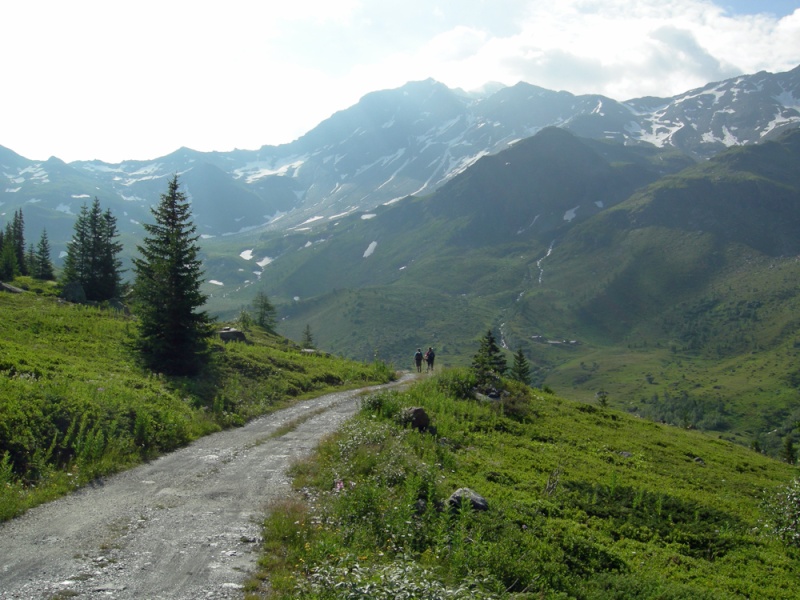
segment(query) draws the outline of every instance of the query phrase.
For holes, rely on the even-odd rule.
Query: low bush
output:
[[[296,465],[292,472],[298,496],[308,512],[289,514],[279,506],[266,520],[264,569],[249,585],[249,597],[334,599],[357,598],[638,598],[651,599],[794,598],[800,557],[775,538],[757,534],[765,513],[756,490],[786,479],[792,467],[698,433],[648,423],[609,409],[582,411],[582,405],[524,387],[508,387],[510,403],[461,398],[465,374],[445,371],[402,392],[380,393],[364,399],[358,416],[320,446],[316,455]],[[465,486],[487,498],[487,511],[449,508],[448,496]],[[409,407],[424,407],[433,427],[424,433],[404,426],[396,417]],[[779,506],[789,516],[785,499]],[[294,527],[294,533],[273,534]]]
[[[94,479],[123,469],[184,445],[201,436],[225,427],[238,426],[255,417],[285,405],[290,400],[341,387],[387,382],[395,375],[383,364],[366,365],[327,355],[304,356],[284,339],[261,331],[252,331],[249,344],[215,342],[211,360],[199,376],[192,378],[169,378],[143,369],[130,345],[132,330],[130,317],[111,309],[65,303],[45,294],[0,294],[0,457],[0,519],[8,519],[37,504],[70,491]]]

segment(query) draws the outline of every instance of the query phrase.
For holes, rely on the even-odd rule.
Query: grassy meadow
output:
[[[71,491],[91,481],[182,446],[203,435],[246,422],[295,400],[336,388],[386,381],[393,375],[382,362],[366,365],[324,354],[301,355],[297,346],[288,340],[254,328],[247,333],[250,344],[213,342],[212,358],[206,370],[195,378],[171,378],[142,368],[132,347],[135,325],[133,318],[115,309],[65,303],[54,297],[55,287],[22,279],[14,282],[31,290],[24,294],[0,293],[0,520],[10,519],[31,507]]]
[[[321,444],[315,456],[293,467],[295,497],[276,505],[267,520],[261,570],[248,586],[248,598],[370,599],[411,598],[497,598],[664,599],[796,598],[800,577],[797,516],[800,506],[798,493],[786,495],[798,469],[733,443],[691,430],[644,420],[614,409],[573,401],[521,385],[507,383],[508,394],[496,401],[478,401],[468,397],[473,382],[468,371],[448,370],[405,391],[382,392],[363,399],[360,413],[344,429]],[[489,505],[486,511],[449,507],[448,497],[464,486],[482,495]],[[407,426],[406,407],[424,407],[432,426],[422,432]],[[788,509],[793,537],[776,533]],[[782,492],[789,505],[770,509]]]

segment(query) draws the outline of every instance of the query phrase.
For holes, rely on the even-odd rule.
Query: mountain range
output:
[[[534,382],[590,402],[603,390],[617,405],[641,416],[719,432],[735,441],[773,448],[800,421],[798,357],[800,353],[800,257],[800,128],[789,129],[770,141],[730,149],[699,164],[675,151],[580,138],[561,128],[548,128],[498,154],[486,157],[427,197],[414,197],[297,232],[263,232],[249,239],[249,252],[232,263],[227,252],[208,256],[208,270],[235,282],[219,288],[210,302],[233,317],[250,289],[263,288],[280,306],[282,331],[298,340],[309,325],[322,347],[359,359],[383,358],[401,366],[409,363],[415,347],[432,345],[444,364],[467,364],[485,330],[493,329],[507,351],[522,350],[534,364]],[[250,255],[273,257],[259,282],[246,268]]]
[[[409,83],[399,88],[368,93],[356,105],[336,113],[291,144],[228,152],[197,152],[183,147],[169,155],[149,161],[125,161],[116,165],[93,160],[65,163],[54,156],[45,161],[30,160],[0,146],[0,209],[7,215],[22,206],[31,231],[46,226],[54,248],[62,251],[81,205],[96,196],[118,216],[120,231],[137,236],[170,176],[178,173],[193,204],[195,221],[201,234],[211,237],[264,228],[281,230],[371,209],[407,196],[431,193],[487,155],[495,154],[549,126],[559,126],[583,137],[680,150],[696,159],[705,159],[726,148],[767,139],[800,122],[800,67],[782,74],[758,73],[715,83],[669,98],[637,98],[622,103],[600,95],[575,95],[522,83],[509,87],[487,86],[481,94],[468,94],[432,80]]]
[[[610,403],[640,416],[710,430],[739,443],[755,443],[773,452],[800,419],[798,402],[800,335],[798,280],[800,266],[800,67],[783,74],[760,73],[711,84],[669,99],[647,98],[621,102],[595,95],[577,96],[521,84],[473,96],[430,80],[367,95],[356,105],[337,114],[289,145],[225,153],[200,153],[185,148],[155,161],[97,162],[30,161],[0,147],[0,166],[7,181],[0,208],[6,215],[22,206],[29,238],[44,225],[55,249],[63,248],[81,204],[96,196],[118,216],[124,243],[136,240],[168,178],[177,172],[193,204],[194,218],[203,239],[209,310],[225,318],[233,318],[261,289],[279,306],[280,332],[298,340],[309,325],[320,347],[357,359],[380,358],[404,367],[418,346],[435,346],[441,364],[468,364],[481,336],[491,327],[509,353],[521,348],[533,363],[534,383],[591,403],[601,391]]]

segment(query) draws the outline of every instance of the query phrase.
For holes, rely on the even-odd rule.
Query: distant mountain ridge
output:
[[[82,203],[96,196],[118,216],[121,231],[138,235],[140,222],[149,218],[149,208],[164,190],[166,178],[178,173],[191,199],[199,232],[207,237],[233,234],[256,228],[291,229],[367,210],[409,195],[431,193],[486,155],[494,154],[550,126],[563,127],[582,137],[675,148],[697,159],[707,158],[730,146],[758,142],[800,123],[800,66],[786,73],[745,75],[692,90],[671,98],[642,98],[620,102],[598,95],[581,95],[552,91],[525,83],[500,89],[488,85],[484,95],[471,96],[432,80],[408,83],[400,88],[369,93],[354,106],[338,112],[292,143],[252,151],[198,152],[183,148],[160,159],[109,164],[98,161],[31,161],[0,147],[0,210],[6,213],[25,206],[26,221],[33,231],[46,224],[53,246],[60,249],[71,234],[72,222]]]
[[[367,361],[377,354],[399,366],[408,365],[413,347],[432,344],[443,364],[466,364],[489,327],[508,350],[522,349],[536,367],[536,383],[569,390],[571,395],[591,402],[598,390],[608,391],[616,405],[644,416],[721,432],[744,444],[755,438],[774,449],[781,437],[766,432],[788,433],[800,417],[796,399],[800,383],[800,291],[797,286],[800,269],[800,128],[789,129],[762,143],[735,147],[699,164],[675,150],[580,138],[561,128],[548,128],[496,155],[486,156],[431,194],[289,232],[265,232],[245,239],[253,255],[273,258],[258,285],[245,267],[249,259],[232,262],[224,255],[209,256],[208,267],[225,285],[211,302],[232,317],[253,289],[264,289],[279,305],[281,332],[296,339],[309,324],[322,348]]]

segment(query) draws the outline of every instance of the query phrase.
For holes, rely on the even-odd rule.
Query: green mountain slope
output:
[[[468,364],[479,337],[491,326],[509,350],[523,349],[535,365],[535,381],[587,402],[603,389],[613,404],[650,418],[715,430],[742,443],[756,442],[774,452],[799,417],[795,339],[800,339],[796,320],[800,187],[798,176],[800,130],[793,130],[765,144],[734,149],[700,165],[673,153],[583,140],[552,128],[519,143],[504,153],[484,158],[429,198],[408,198],[367,215],[354,214],[283,237],[251,239],[257,253],[273,257],[260,282],[216,302],[215,310],[234,312],[259,285],[279,304],[282,332],[297,340],[308,323],[323,347],[365,360],[376,354],[401,366],[409,365],[415,347],[433,344],[443,364]]]
[[[799,554],[770,535],[771,513],[762,501],[796,477],[794,467],[701,433],[659,424],[517,386],[502,401],[478,401],[458,395],[469,376],[451,370],[439,377],[428,377],[403,393],[391,392],[364,399],[361,413],[334,438],[323,443],[315,458],[299,464],[294,471],[297,496],[275,507],[265,524],[265,555],[256,583],[277,598],[532,598],[631,599],[667,599],[796,598]],[[485,510],[449,510],[450,494],[466,488],[481,496]],[[430,422],[421,432],[403,422],[409,408],[423,409]]]
[[[298,347],[281,338],[255,328],[247,332],[249,343],[223,343],[218,339],[212,341],[212,356],[200,376],[189,378],[169,377],[143,369],[132,343],[136,328],[133,318],[117,311],[61,302],[51,295],[53,285],[47,284],[27,293],[0,292],[0,522],[103,476],[123,469],[186,444],[203,435],[244,422],[280,407],[294,399],[342,386],[356,386],[368,381],[384,381],[392,374],[381,364],[366,365],[332,356],[301,354]],[[27,277],[16,282],[27,287]]]

